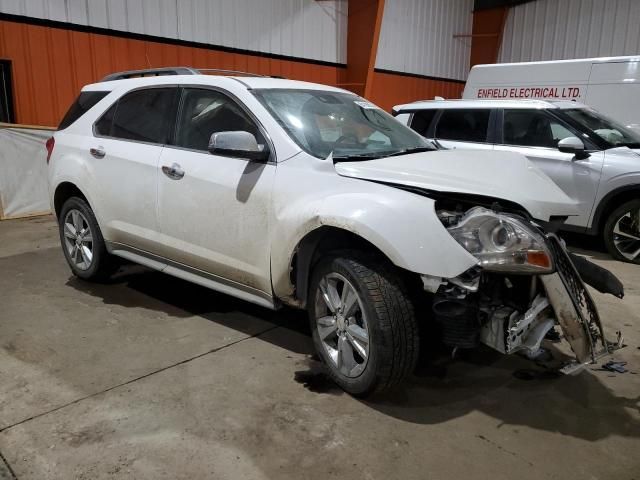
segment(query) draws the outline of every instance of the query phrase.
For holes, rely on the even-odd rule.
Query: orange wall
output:
[[[372,101],[388,111],[395,105],[412,102],[418,100],[429,100],[434,98],[434,96],[441,96],[445,98],[461,98],[464,84],[460,82],[441,80],[436,80],[411,76],[385,73],[376,71],[374,75],[373,88],[371,96]]]
[[[155,67],[184,65],[199,68],[215,68],[239,70],[335,85],[345,68],[338,66],[329,66],[220,51],[210,49],[176,45],[40,26],[0,20],[0,58],[11,60],[14,87],[16,122],[26,124],[56,126],[83,85],[95,82],[109,73],[117,71]]]
[[[88,33],[59,28],[0,20],[0,58],[12,61],[16,122],[33,125],[56,126],[83,85],[97,81],[109,73],[125,70],[167,66],[192,66],[198,68],[215,68],[239,70],[335,85],[345,82],[346,68],[335,65],[322,65],[301,61],[268,58],[262,56],[228,52],[207,48],[179,45],[93,33]],[[433,80],[379,72],[374,72],[369,99],[388,110],[394,105],[439,95],[448,98],[459,98],[463,87],[461,83]]]

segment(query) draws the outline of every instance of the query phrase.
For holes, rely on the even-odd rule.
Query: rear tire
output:
[[[78,197],[70,197],[62,206],[58,220],[60,239],[64,255],[74,275],[85,280],[94,281],[101,281],[106,279],[118,269],[118,263],[108,252],[100,228],[93,212],[85,200]]]
[[[636,199],[623,204],[613,211],[607,220],[603,231],[604,243],[609,253],[615,258],[622,261],[630,263],[640,264],[640,199]]]
[[[355,251],[347,251],[322,259],[313,271],[307,304],[314,346],[325,364],[332,379],[344,390],[352,395],[362,397],[395,387],[414,371],[419,354],[419,337],[414,305],[410,298],[405,283],[393,266],[380,257],[367,256]]]

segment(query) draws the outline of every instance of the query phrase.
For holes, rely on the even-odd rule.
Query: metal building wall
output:
[[[517,62],[627,55],[634,55],[640,53],[640,0],[538,0],[533,2],[511,8],[505,28],[500,52],[498,62]]]
[[[125,70],[176,65],[190,65],[202,68],[217,68],[246,71],[334,85],[338,83],[344,68],[337,65],[319,64],[310,60],[298,61],[223,51],[216,49],[173,44],[97,33],[90,33],[63,28],[38,25],[0,19],[0,58],[11,60],[14,91],[16,122],[22,124],[56,126],[82,86],[96,81],[112,72]]]
[[[471,38],[453,38],[454,34],[471,34],[473,0],[386,0],[379,42],[376,68],[381,69],[449,79],[465,80],[468,74],[471,45]]]
[[[202,43],[260,52],[346,64],[347,1],[340,0],[96,0],[0,0],[0,13],[12,14],[154,36]]]

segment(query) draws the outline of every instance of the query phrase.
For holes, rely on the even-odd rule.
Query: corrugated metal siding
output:
[[[379,43],[376,68],[436,77],[464,80],[468,74],[471,45],[471,38],[454,38],[453,34],[470,34],[472,29],[472,20],[473,0],[386,0]]]
[[[11,60],[17,123],[37,125],[56,126],[83,85],[97,81],[108,73],[125,70],[176,65],[192,65],[201,68],[217,68],[239,70],[334,85],[340,82],[340,77],[344,72],[344,67],[323,65],[234,53],[205,48],[199,48],[74,31],[62,28],[54,28],[0,20],[0,57]]]
[[[155,36],[203,43],[253,51],[346,64],[347,0],[159,0],[0,0],[0,12]]]
[[[537,1],[517,6],[511,9],[506,24],[498,62],[514,62],[552,60],[609,56],[632,55],[640,53],[640,0],[538,0]]]

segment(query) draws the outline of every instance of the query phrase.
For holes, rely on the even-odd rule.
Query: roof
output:
[[[456,99],[452,100],[437,100],[417,101],[412,103],[395,106],[393,110],[398,113],[409,110],[411,111],[425,109],[445,109],[468,108],[476,109],[487,108],[501,108],[514,109],[519,108],[552,109],[587,108],[584,104],[572,101],[536,100],[486,100],[464,99]]]
[[[162,75],[131,78],[99,82],[85,86],[83,90],[94,90],[101,91],[124,87],[126,90],[145,86],[164,85],[189,84],[220,86],[229,85],[231,81],[237,87],[239,83],[250,89],[260,89],[264,88],[275,89],[300,89],[345,92],[343,89],[321,84],[300,81],[269,77],[232,76],[218,75],[198,74],[194,75]]]
[[[567,64],[590,63],[614,63],[632,61],[640,61],[640,56],[635,55],[633,56],[603,57],[573,59],[557,60],[551,60],[527,62],[499,63],[493,64],[486,64],[476,65],[472,68],[474,69],[497,68],[511,66],[540,65],[538,64]]]

